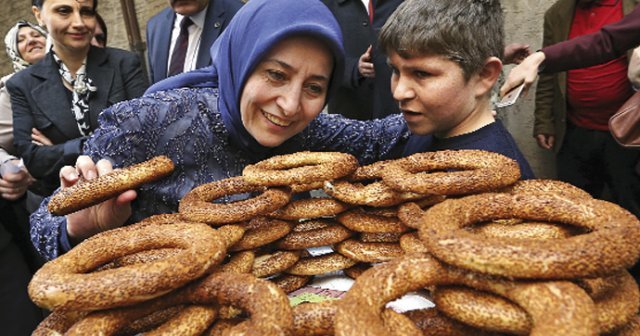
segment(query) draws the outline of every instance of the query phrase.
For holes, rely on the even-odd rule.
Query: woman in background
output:
[[[58,171],[66,164],[73,164],[81,152],[82,144],[98,125],[97,116],[105,108],[118,102],[141,96],[147,87],[148,82],[137,55],[120,49],[95,47],[90,44],[97,24],[96,17],[97,0],[34,0],[32,10],[39,23],[47,28],[53,46],[41,62],[20,72],[10,79],[7,85],[10,94],[14,118],[14,146],[31,174],[46,185],[41,195],[48,195],[59,186]],[[40,146],[32,142],[32,129],[38,130],[53,142],[51,146]]]
[[[36,63],[43,58],[46,52],[46,33],[41,27],[25,21],[19,21],[10,29],[5,38],[6,52],[13,64],[14,72],[0,79],[0,214],[0,284],[0,299],[3,303],[0,307],[0,323],[5,326],[7,335],[29,335],[43,317],[42,313],[30,300],[27,294],[27,286],[38,264],[32,245],[28,238],[28,217],[22,202],[18,203],[22,198],[33,179],[16,155],[13,146],[13,121],[9,95],[5,86],[6,81],[16,73]],[[46,142],[47,138],[39,138],[40,141]]]

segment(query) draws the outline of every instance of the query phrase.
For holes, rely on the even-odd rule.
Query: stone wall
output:
[[[516,138],[519,145],[531,163],[536,174],[540,177],[554,177],[553,154],[538,148],[532,136],[534,90],[530,90],[528,96],[520,101],[514,106],[498,112],[499,116]],[[542,38],[542,20],[544,12],[555,0],[503,0],[506,20],[506,42],[519,42],[528,43],[533,51],[539,49]],[[121,7],[121,1],[134,1],[143,40],[146,23],[151,16],[158,12],[167,5],[168,0],[147,0],[143,1],[125,0],[99,0],[99,11],[104,18],[109,28],[109,46],[118,48],[129,49],[129,44],[123,19]],[[30,8],[31,1],[17,1],[1,0],[2,11],[0,11],[0,36],[3,38],[9,28],[19,19],[34,20]],[[13,70],[4,52],[0,50],[0,74],[6,74]]]

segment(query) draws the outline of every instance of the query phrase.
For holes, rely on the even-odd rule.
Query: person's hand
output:
[[[504,53],[504,64],[520,64],[526,57],[530,55],[530,50],[529,45],[521,43],[512,43],[505,46]]]
[[[511,70],[504,84],[500,90],[500,96],[506,95],[507,93],[524,82],[525,86],[522,95],[525,96],[529,88],[537,78],[540,64],[544,61],[545,57],[544,53],[540,52],[535,52],[527,57],[518,65]]]
[[[67,222],[67,231],[70,238],[75,244],[100,232],[115,228],[123,225],[130,216],[132,212],[130,203],[136,198],[137,194],[135,190],[128,190],[114,198],[105,201],[99,204],[86,209],[81,210],[66,216]],[[61,188],[67,188],[75,184],[80,180],[80,176],[87,180],[91,180],[103,175],[107,174],[113,171],[110,161],[102,159],[95,164],[89,156],[81,156],[77,159],[75,167],[69,166],[63,167],[60,171],[60,176]]]
[[[358,64],[358,69],[360,74],[364,77],[371,78],[375,78],[375,71],[371,56],[372,46],[370,45],[366,51],[360,56]]]
[[[553,149],[553,148],[555,144],[555,137],[554,135],[544,134],[537,134],[536,136],[536,140],[538,144],[541,148],[549,150]]]
[[[28,187],[32,184],[34,180],[23,165],[19,170],[12,172],[7,171],[3,172],[2,177],[0,180],[0,196],[4,199],[14,201],[18,199],[24,195]],[[21,165],[20,160],[15,160],[9,161],[16,166]]]
[[[53,145],[52,141],[48,138],[36,128],[32,128],[32,135],[31,133],[32,142],[37,145],[42,146],[49,146]]]

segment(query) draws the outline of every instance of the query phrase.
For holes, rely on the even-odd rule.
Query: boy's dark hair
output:
[[[32,0],[32,6],[35,6],[39,8],[42,8],[43,5],[46,0]],[[93,0],[94,2],[93,10],[96,10],[98,6],[98,0]]]
[[[503,58],[504,48],[504,25],[501,5],[499,0],[405,0],[388,19],[382,29],[379,38],[379,46],[387,53],[396,52],[402,57],[407,58],[424,55],[440,55],[458,63],[462,69],[466,80],[482,68],[487,58],[492,57]]]

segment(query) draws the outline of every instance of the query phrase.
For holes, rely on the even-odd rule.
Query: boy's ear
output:
[[[477,81],[477,89],[476,93],[479,97],[485,95],[490,92],[497,81],[499,77],[503,67],[503,65],[500,59],[496,57],[489,57],[485,62],[483,68],[479,71]]]
[[[32,12],[34,15],[40,26],[43,26],[43,22],[41,18],[41,14],[40,9],[36,6],[32,6]]]

